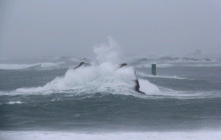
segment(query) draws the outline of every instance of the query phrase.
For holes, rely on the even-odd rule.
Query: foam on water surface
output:
[[[20,101],[10,101],[6,104],[22,104],[22,102]]]
[[[63,140],[72,140],[70,139],[79,140],[89,140],[87,139],[94,140],[145,140],[220,140],[221,138],[221,131],[206,131],[186,132],[126,132],[106,133],[84,133],[66,132],[46,131],[0,131],[0,136],[1,140],[30,140],[40,140],[44,139]]]
[[[140,72],[137,72],[137,74],[143,77],[147,77],[156,78],[163,78],[168,79],[166,78],[171,79],[185,79],[187,78],[180,77],[173,75],[175,76],[171,76],[157,75],[151,75]],[[189,80],[191,80],[190,78]]]
[[[137,79],[134,68],[130,66],[127,66],[120,68],[119,48],[117,44],[109,37],[109,44],[105,45],[101,45],[94,48],[94,52],[96,55],[96,59],[91,66],[85,67],[84,66],[76,69],[71,68],[66,72],[64,76],[60,77],[56,77],[55,79],[50,82],[48,82],[45,86],[28,88],[19,88],[11,92],[11,94],[38,94],[59,93],[65,91],[71,91],[75,93],[77,92],[80,93],[84,92],[85,93],[106,92],[110,91],[117,94],[127,94],[135,91],[135,87],[136,85],[135,80]],[[158,91],[158,88],[154,85],[148,82],[141,79],[141,89],[147,93],[152,93]],[[41,64],[42,67],[53,66],[53,64]]]
[[[47,62],[46,63],[42,63],[28,64],[0,64],[0,71],[1,69],[4,70],[20,70],[25,69],[38,67],[43,68],[50,68],[57,67],[61,64],[64,64],[61,62],[57,63],[53,63]]]
[[[118,45],[109,37],[109,44],[103,45],[98,46],[94,48],[94,52],[96,55],[96,60],[91,63],[92,65],[88,67],[81,67],[77,69],[71,68],[66,72],[64,76],[59,77],[55,77],[51,82],[49,82],[43,86],[27,88],[23,87],[17,89],[12,91],[0,91],[1,95],[25,95],[40,94],[40,95],[57,93],[86,94],[93,94],[97,92],[102,93],[122,94],[127,95],[141,95],[135,91],[135,80],[137,79],[134,68],[130,66],[128,66],[121,68],[120,67],[121,62],[119,58],[119,52]],[[175,79],[187,79],[182,77],[174,76],[164,76],[160,75],[154,76],[141,73],[137,72],[140,77],[138,78],[140,85],[140,90],[146,93],[148,97],[153,96],[175,98],[191,98],[208,97],[205,93],[197,92],[194,94],[190,94],[184,91],[177,91],[164,88],[156,85],[143,78],[148,77],[154,78]],[[38,65],[42,67],[53,67],[61,64],[59,63],[39,63],[41,64],[25,65],[15,65],[15,68],[29,68]],[[158,67],[171,66],[171,64],[162,64]],[[217,94],[218,98],[221,96]]]

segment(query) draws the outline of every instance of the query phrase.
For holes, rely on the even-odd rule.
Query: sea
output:
[[[196,140],[221,140],[221,61],[217,59],[209,61],[186,61],[182,60],[170,61],[139,59],[138,58],[123,60],[128,65],[120,69],[119,63],[115,63],[106,55],[101,55],[94,61],[86,58],[80,59],[67,57],[23,58],[19,59],[5,58],[0,60],[0,140],[12,140],[69,139],[80,140],[84,139],[91,140],[100,139],[114,140],[112,139],[126,140],[130,139],[143,140],[182,140],[187,139]],[[138,78],[141,91],[145,92],[145,95],[139,93],[134,90],[136,77]],[[75,69],[78,64],[83,61],[93,64],[87,67],[85,66]],[[151,75],[151,64],[156,63],[156,75]]]

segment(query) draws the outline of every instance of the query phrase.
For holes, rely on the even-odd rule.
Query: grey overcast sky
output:
[[[221,54],[221,0],[59,0],[12,0],[8,1],[0,0],[0,57],[17,57],[69,55],[67,56],[85,57],[93,55],[93,47],[102,43],[108,43],[108,37],[110,36],[121,46],[124,53],[134,55],[154,53],[159,54],[183,54],[192,52],[199,48],[204,53],[217,53]]]

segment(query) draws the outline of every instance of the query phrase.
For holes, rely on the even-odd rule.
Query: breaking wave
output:
[[[109,63],[101,63],[103,64],[97,66],[83,67],[76,69],[69,69],[63,77],[57,77],[53,80],[42,87],[32,88],[20,88],[15,91],[18,92],[57,92],[71,90],[83,92],[105,92],[109,90],[112,90],[116,91],[126,89],[130,89],[132,90],[135,86],[135,82],[134,82],[136,78],[134,74],[134,71],[132,67],[127,67],[119,69],[118,67],[113,65]]]
[[[52,68],[59,67],[60,64],[63,64],[63,62],[55,63],[51,63],[47,62],[49,63],[44,63],[28,64],[0,64],[0,71],[1,69],[4,70],[20,70],[24,69],[37,68]]]
[[[150,75],[140,72],[137,73],[137,74],[143,77],[147,77],[158,78],[173,79],[186,79],[186,78],[175,76],[170,76],[156,75]],[[189,80],[190,80],[190,79],[189,78]]]
[[[104,92],[111,93],[130,94],[135,92],[135,80],[137,79],[134,68],[130,66],[127,66],[120,68],[120,64],[119,53],[118,45],[109,37],[109,45],[101,45],[94,48],[94,52],[96,55],[96,59],[91,66],[85,67],[80,67],[77,69],[71,68],[66,72],[64,76],[60,77],[56,77],[55,79],[48,83],[44,86],[40,87],[26,88],[19,88],[14,91],[13,90],[13,94],[42,94],[67,92],[74,93],[94,93],[99,92],[103,93]],[[146,80],[139,79],[140,83],[140,89],[147,93],[153,93],[159,91],[158,87]],[[21,67],[23,68],[31,67],[32,65],[25,66]],[[53,64],[49,64],[46,66],[53,66]]]
[[[104,139],[108,140],[117,139],[122,140],[131,139],[135,139],[146,140],[144,139],[153,140],[176,140],[174,139],[185,140],[189,139],[196,140],[220,140],[221,138],[221,134],[220,130],[214,130],[216,131],[210,130],[202,130],[200,131],[195,131],[191,132],[187,131],[181,132],[177,131],[173,132],[159,132],[155,131],[151,132],[121,132],[115,133],[111,132],[107,133],[83,133],[71,132],[67,132],[55,131],[57,132],[51,131],[30,131],[32,132],[26,131],[0,131],[1,137],[4,139],[18,139],[24,140],[28,139],[32,140],[43,139],[52,139],[56,140],[65,139],[73,139],[84,140],[89,139],[93,140]]]
[[[6,104],[14,105],[12,104],[22,104],[24,102],[18,101],[10,101]]]

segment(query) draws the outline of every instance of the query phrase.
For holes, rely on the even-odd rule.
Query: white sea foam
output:
[[[118,45],[109,37],[109,45],[101,45],[94,48],[94,52],[96,55],[96,61],[92,63],[92,66],[85,67],[81,67],[77,69],[71,69],[71,68],[67,71],[63,77],[57,77],[53,80],[45,85],[45,86],[33,88],[20,88],[10,93],[12,94],[29,94],[38,93],[36,94],[58,93],[64,91],[70,91],[77,93],[85,93],[106,92],[117,93],[126,94],[130,93],[135,90],[135,84],[136,76],[133,67],[127,66],[120,68],[120,64],[119,53]],[[158,91],[158,88],[154,85],[145,80],[141,80],[141,89],[148,93]],[[51,66],[50,64],[46,64],[46,66]]]
[[[221,131],[199,131],[193,132],[195,131],[189,132],[127,132],[97,133],[82,133],[54,131],[0,131],[0,138],[3,140],[33,140],[53,139],[54,140],[72,140],[70,139],[79,140],[89,140],[87,139],[94,140],[220,140],[221,138]]]
[[[99,92],[103,93],[124,94],[128,94],[140,95],[135,92],[135,83],[136,77],[134,73],[134,68],[130,66],[126,66],[122,68],[119,68],[119,57],[118,59],[119,54],[116,50],[117,45],[110,38],[109,45],[101,45],[95,48],[94,52],[97,56],[97,62],[93,62],[91,66],[85,67],[81,67],[77,69],[70,69],[66,72],[64,76],[60,77],[56,77],[55,79],[48,83],[44,86],[40,87],[26,88],[19,88],[13,91],[9,92],[1,92],[0,90],[1,95],[39,94],[64,93],[69,93],[80,94],[84,93],[89,94]],[[140,90],[144,92],[148,95],[148,99],[152,95],[156,98],[155,94],[160,97],[179,98],[191,98],[206,97],[208,95],[196,92],[198,94],[187,93],[184,91],[175,91],[156,86],[148,81],[141,78],[139,78]],[[148,75],[141,73],[137,73],[144,77],[165,78],[182,79],[186,79],[181,77],[173,76],[161,76],[157,75],[157,76]],[[221,97],[218,93],[216,96]],[[45,64],[49,66],[52,64]]]
[[[155,85],[151,83],[147,80],[141,79],[139,79],[140,89],[140,91],[142,91],[146,93],[148,95],[154,95],[159,93],[160,92],[158,87]]]
[[[64,64],[62,63],[54,64],[56,63],[42,63],[39,65],[43,68],[53,67],[57,67],[58,65],[58,64]]]
[[[146,74],[142,72],[137,72],[137,74],[143,77],[147,77],[158,78],[164,78],[168,79],[166,78],[171,79],[185,79],[187,78],[180,77],[173,75],[175,76],[170,76],[156,75],[152,75]],[[190,79],[189,78],[189,80],[190,80]]]
[[[0,64],[0,69],[9,70],[17,70],[26,69],[34,67],[46,68],[53,67],[57,67],[61,64],[63,64],[62,62],[56,63],[52,63],[46,62],[48,63],[42,63],[28,64]]]
[[[42,87],[32,88],[20,88],[15,91],[17,93],[39,93],[56,92],[70,90],[79,90],[82,92],[105,92],[109,90],[117,91],[122,90],[130,90],[134,89],[136,77],[134,73],[134,69],[131,67],[127,67],[119,68],[119,66],[111,64],[112,63],[102,63],[102,64],[95,66],[86,67],[82,67],[77,69],[69,69],[63,77],[57,77],[53,80]]]
[[[35,66],[37,66],[37,64],[0,64],[0,69],[23,69]]]
[[[6,104],[12,104],[10,105],[15,104],[22,104],[22,102],[20,101],[10,101]]]

